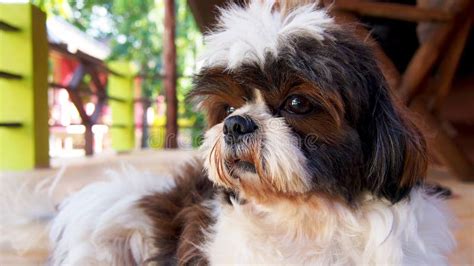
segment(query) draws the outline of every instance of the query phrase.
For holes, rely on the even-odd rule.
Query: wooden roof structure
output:
[[[71,101],[77,110],[81,119],[81,124],[85,126],[84,142],[85,155],[93,155],[94,151],[93,144],[93,134],[92,129],[93,125],[98,124],[104,108],[108,101],[113,101],[124,102],[124,100],[108,95],[107,91],[108,75],[112,75],[122,77],[123,75],[109,68],[104,60],[110,53],[110,49],[104,44],[92,38],[69,23],[57,17],[52,17],[47,23],[49,51],[50,55],[65,59],[75,65],[71,78],[67,82],[55,80],[49,83],[49,87],[53,89],[65,89],[68,93]],[[85,96],[96,96],[94,112],[89,115],[86,111],[83,98]],[[90,77],[90,82],[85,78],[88,74]],[[61,34],[66,31],[69,34]]]

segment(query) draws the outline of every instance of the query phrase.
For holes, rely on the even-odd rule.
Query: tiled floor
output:
[[[168,175],[181,162],[192,156],[194,152],[184,151],[142,151],[129,154],[113,155],[103,155],[89,159],[70,159],[53,161],[53,168],[19,173],[1,173],[0,186],[5,185],[4,179],[29,180],[33,183],[46,177],[53,177],[62,174],[60,182],[52,195],[56,205],[64,196],[92,181],[106,178],[106,169],[117,169],[124,162],[132,165],[142,171],[149,171],[155,174]],[[450,187],[454,193],[454,197],[447,202],[450,206],[457,221],[457,227],[455,234],[458,241],[458,246],[454,254],[450,258],[452,265],[474,265],[474,183],[462,183],[451,177],[444,168],[431,168],[429,172],[429,179]],[[43,227],[35,223],[34,228],[30,225],[22,231],[31,233],[32,239],[36,238],[41,239],[37,242],[30,242],[35,243],[35,247],[26,253],[16,254],[8,243],[0,243],[0,265],[41,265],[46,262],[48,247],[46,235],[41,235]],[[0,201],[2,196],[0,193]]]

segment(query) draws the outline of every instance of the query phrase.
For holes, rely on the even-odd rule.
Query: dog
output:
[[[64,201],[53,223],[50,236],[53,247],[51,263],[55,265],[135,265],[148,263],[162,265],[268,264],[344,265],[444,265],[454,244],[450,229],[450,217],[440,197],[429,192],[424,182],[427,168],[427,148],[423,135],[411,119],[407,110],[394,99],[372,53],[370,46],[355,37],[351,27],[336,24],[327,11],[310,4],[295,7],[284,13],[275,1],[253,1],[244,5],[230,5],[220,11],[220,17],[216,29],[205,37],[206,51],[202,58],[202,66],[194,79],[194,87],[188,96],[207,117],[208,127],[200,152],[201,156],[183,166],[170,182],[134,173],[126,173],[113,181],[91,184]]]

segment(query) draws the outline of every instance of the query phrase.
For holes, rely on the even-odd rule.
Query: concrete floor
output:
[[[130,164],[141,171],[148,171],[157,175],[168,175],[183,161],[195,155],[193,151],[138,151],[133,153],[114,155],[102,155],[90,158],[53,160],[51,169],[40,169],[32,171],[11,173],[1,172],[0,186],[5,185],[4,179],[29,180],[33,183],[42,180],[46,177],[52,177],[62,174],[60,182],[52,195],[53,204],[57,204],[68,194],[93,181],[107,178],[106,169],[117,169],[123,163]],[[462,183],[453,178],[444,168],[430,168],[429,175],[429,180],[435,181],[451,188],[454,193],[454,197],[448,201],[449,205],[457,220],[457,228],[455,233],[458,243],[455,253],[450,256],[451,265],[474,265],[474,183]],[[27,252],[19,254],[12,249],[11,243],[0,243],[0,265],[44,265],[48,254],[48,245],[44,224],[33,224],[24,228],[23,232],[35,237],[36,241],[30,240],[35,246]],[[3,230],[9,230],[3,226]]]

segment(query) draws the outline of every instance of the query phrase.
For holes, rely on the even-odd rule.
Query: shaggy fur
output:
[[[53,244],[53,254],[50,260],[52,265],[123,265],[140,264],[150,257],[156,250],[153,244],[153,220],[145,214],[144,210],[140,208],[138,203],[144,196],[167,190],[174,186],[174,181],[170,178],[149,175],[124,166],[120,172],[111,172],[111,177],[109,181],[96,182],[85,187],[65,200],[60,206],[58,215],[54,219],[50,232],[50,239]]]
[[[448,218],[445,209],[441,207],[441,201],[435,197],[427,196],[423,190],[411,191],[410,199],[393,205],[388,201],[367,196],[355,210],[340,202],[325,197],[315,196],[296,200],[280,200],[266,205],[250,204],[228,206],[222,205],[216,218],[218,222],[212,228],[213,235],[205,249],[212,265],[223,264],[328,265],[448,265],[444,254],[452,245],[452,237],[449,232]]]
[[[203,230],[214,222],[211,214],[215,191],[212,184],[204,174],[203,169],[196,162],[193,164],[188,164],[183,167],[183,173],[175,176],[176,184],[175,189],[162,193],[149,195],[140,200],[139,205],[153,221],[153,237],[155,246],[159,247],[156,254],[155,254],[147,260],[156,262],[160,265],[174,265],[178,264],[185,265],[198,265],[207,264],[207,259],[202,253],[199,247],[205,243],[206,238]]]
[[[273,1],[256,0],[245,6],[232,5],[223,10],[217,30],[206,37],[207,52],[203,56],[203,67],[196,76],[190,98],[207,114],[209,126],[201,150],[201,157],[183,167],[170,186],[163,186],[157,179],[136,178],[91,185],[66,201],[54,223],[51,236],[55,246],[52,262],[76,264],[104,263],[117,265],[151,263],[162,265],[227,264],[384,265],[442,265],[447,263],[445,255],[454,247],[449,227],[449,218],[440,199],[424,186],[427,164],[425,140],[404,109],[395,102],[368,46],[353,36],[349,28],[336,25],[326,12],[311,5],[292,8],[282,13]]]

